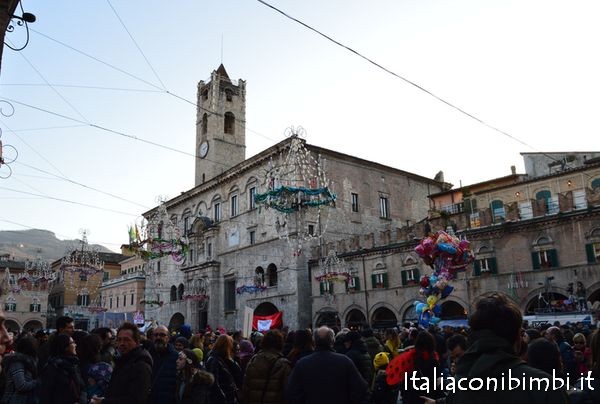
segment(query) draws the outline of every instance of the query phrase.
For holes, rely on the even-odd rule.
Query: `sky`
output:
[[[432,178],[442,169],[446,181],[458,187],[510,174],[511,165],[524,172],[521,152],[580,151],[598,150],[598,95],[600,91],[600,56],[598,50],[600,3],[596,1],[512,0],[373,0],[271,0],[267,2],[389,70],[381,68],[255,0],[170,1],[146,0],[23,0],[23,9],[36,15],[27,46],[18,53],[5,46],[0,75],[0,100],[10,100],[15,109],[0,101],[0,123],[5,158],[16,148],[18,155],[8,179],[0,179],[0,230],[46,229],[55,232],[59,239],[75,239],[86,228],[89,241],[117,251],[127,239],[127,228],[162,197],[172,198],[194,186],[194,157],[161,146],[195,154],[196,86],[223,62],[231,78],[247,80],[246,138],[247,158],[284,139],[288,126],[303,126],[307,142]],[[24,28],[18,27],[5,38],[14,48],[25,44]]]

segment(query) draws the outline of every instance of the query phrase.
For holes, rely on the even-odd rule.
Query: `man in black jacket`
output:
[[[361,338],[360,332],[352,331],[345,336],[346,356],[350,358],[363,378],[369,387],[371,384],[374,372],[374,368],[366,344]]]
[[[133,404],[145,404],[149,396],[151,383],[152,367],[152,359],[149,353],[140,346],[140,336],[138,328],[133,323],[125,323],[117,330],[117,341],[118,349],[121,355],[117,358],[115,369],[114,369],[104,397],[93,397],[90,404],[120,404],[124,403]]]
[[[367,385],[351,360],[343,354],[333,352],[334,333],[330,328],[323,326],[314,332],[316,352],[301,359],[297,362],[291,374],[286,391],[286,396],[289,404],[302,404],[306,403],[315,404],[345,403],[352,404],[359,404],[364,401],[367,391]]]

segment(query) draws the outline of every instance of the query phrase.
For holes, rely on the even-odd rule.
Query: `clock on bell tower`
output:
[[[245,160],[245,102],[246,82],[243,80],[231,81],[222,63],[218,69],[212,72],[210,80],[206,83],[202,81],[198,82],[196,137],[195,185],[197,186],[217,176]]]

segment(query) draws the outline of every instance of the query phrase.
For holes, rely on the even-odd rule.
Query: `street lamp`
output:
[[[21,3],[19,3],[21,10],[22,15],[20,16],[13,14],[9,23],[5,30],[8,32],[13,32],[15,29],[15,24],[13,24],[13,20],[16,20],[16,26],[25,26],[26,32],[26,40],[23,46],[16,48],[5,42],[4,43],[11,49],[16,51],[20,51],[24,49],[28,45],[29,39],[29,32],[28,23],[33,23],[36,21],[36,17],[33,13],[24,12],[23,8]]]

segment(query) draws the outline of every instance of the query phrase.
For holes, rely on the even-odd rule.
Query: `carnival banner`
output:
[[[272,315],[265,316],[261,316],[253,315],[252,328],[260,332],[267,331],[270,329],[282,328],[283,324],[282,320],[282,316],[283,312],[279,311]]]

